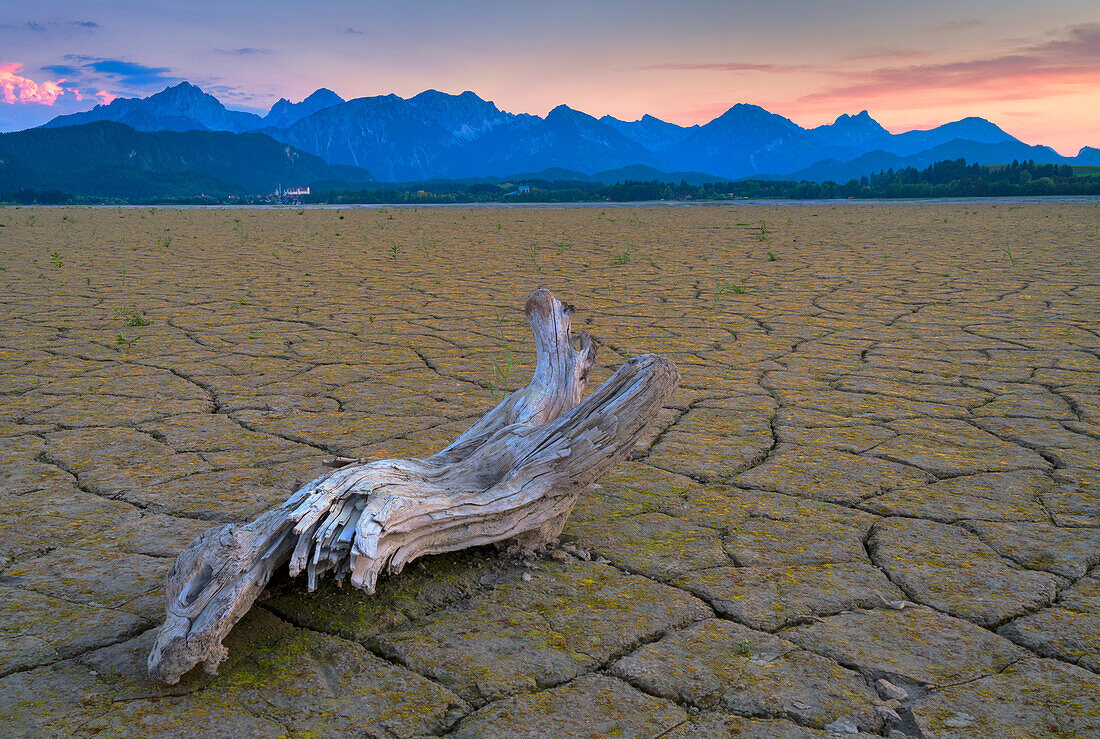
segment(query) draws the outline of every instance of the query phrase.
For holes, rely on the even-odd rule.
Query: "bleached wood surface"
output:
[[[179,556],[166,581],[166,620],[148,660],[150,677],[172,684],[200,662],[211,673],[227,655],[221,641],[248,611],[278,566],[288,562],[291,575],[306,573],[310,591],[327,572],[373,594],[380,572],[396,573],[416,557],[511,540],[529,548],[555,540],[582,490],[623,459],[679,383],[679,373],[672,361],[650,354],[629,360],[584,402],[580,402],[597,349],[587,334],[570,335],[572,308],[540,289],[528,300],[525,311],[535,336],[536,368],[531,383],[511,394],[442,451],[423,460],[385,460],[349,465],[311,481],[281,505],[246,525],[227,525],[207,530]]]

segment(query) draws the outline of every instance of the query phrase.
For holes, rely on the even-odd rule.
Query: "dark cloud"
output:
[[[356,28],[350,27],[346,27],[344,32],[347,34],[356,35],[364,35],[365,31]]]
[[[82,73],[77,68],[69,65],[59,65],[50,65],[39,67],[41,71],[60,76],[73,77],[79,76]]]
[[[102,59],[88,63],[87,68],[96,73],[115,78],[126,84],[142,86],[174,82],[177,78],[165,75],[171,69],[163,67],[153,67],[127,61],[112,59]]]
[[[250,47],[243,47],[235,49],[216,49],[215,52],[221,54],[235,56],[257,56],[275,54],[279,52],[271,49]]]
[[[247,97],[247,93],[242,93],[238,87],[229,85],[215,83],[210,81],[206,81],[199,85],[204,91],[217,96],[229,96],[241,98],[242,97]]]
[[[0,29],[13,30],[28,30],[38,34],[52,33],[60,30],[67,35],[73,27],[82,30],[91,31],[100,27],[99,23],[89,20],[74,20],[63,23],[55,20],[49,21],[28,21],[21,25],[16,25],[8,23],[0,24]]]
[[[61,59],[71,64],[65,65],[72,75],[82,75],[86,78],[107,79],[111,87],[139,91],[149,88],[174,84],[182,80],[169,74],[171,68],[149,66],[124,60],[73,54],[66,54]],[[54,65],[60,67],[64,65]]]

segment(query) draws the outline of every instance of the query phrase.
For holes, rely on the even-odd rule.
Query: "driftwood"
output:
[[[680,376],[672,361],[648,354],[630,360],[583,402],[579,402],[597,349],[587,334],[570,335],[572,308],[539,289],[528,300],[525,312],[535,335],[536,367],[531,383],[509,395],[448,447],[427,459],[385,460],[345,466],[311,481],[279,506],[246,525],[226,525],[203,532],[177,559],[166,580],[166,619],[147,662],[151,678],[172,684],[200,662],[212,674],[228,653],[221,641],[252,606],[277,567],[288,562],[291,576],[306,572],[310,591],[326,572],[372,594],[381,571],[396,573],[416,557],[494,543],[511,542],[530,549],[556,540],[581,491],[626,456],[677,385]],[[328,463],[337,467],[353,460],[338,458]]]

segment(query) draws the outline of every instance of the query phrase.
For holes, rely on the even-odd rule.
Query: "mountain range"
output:
[[[891,167],[920,166],[944,158],[963,158],[988,165],[1030,159],[1040,163],[1096,163],[1100,151],[1086,147],[1074,158],[1064,157],[1048,147],[1027,145],[984,118],[970,117],[929,129],[892,134],[865,112],[841,115],[831,124],[808,129],[758,106],[740,103],[706,124],[684,127],[647,115],[634,122],[606,116],[599,119],[561,104],[544,117],[506,112],[470,91],[455,95],[429,90],[407,99],[392,94],[346,100],[324,87],[297,104],[281,98],[265,116],[231,110],[196,86],[184,82],[145,98],[118,99],[85,112],[56,117],[41,128],[62,128],[103,121],[123,124],[139,132],[218,132],[267,136],[303,154],[318,156],[324,164],[358,169],[342,172],[358,182],[371,175],[380,182],[398,182],[499,177],[558,168],[585,175],[634,167],[661,172],[694,172],[718,179],[771,178],[845,181]]]

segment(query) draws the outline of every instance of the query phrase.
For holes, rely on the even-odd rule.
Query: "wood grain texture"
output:
[[[443,450],[425,459],[393,459],[346,465],[307,484],[283,503],[245,526],[227,525],[205,531],[180,555],[168,575],[166,586],[166,620],[148,660],[149,675],[169,684],[200,663],[211,673],[227,655],[221,641],[253,605],[277,567],[287,563],[292,577],[305,572],[310,591],[326,573],[373,594],[380,573],[397,573],[416,557],[506,541],[532,548],[557,539],[581,491],[625,457],[679,383],[679,373],[672,361],[652,354],[632,358],[582,403],[581,399],[597,348],[585,332],[574,338],[569,330],[574,309],[545,290],[537,290],[524,309],[535,336],[536,366],[531,382],[511,394]]]

